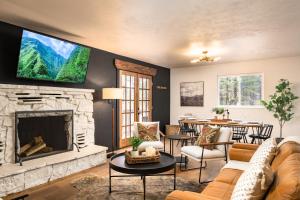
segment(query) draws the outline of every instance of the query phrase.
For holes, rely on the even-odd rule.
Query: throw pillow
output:
[[[138,134],[139,138],[140,138],[145,141],[155,141],[160,140],[157,138],[157,134],[158,124],[147,124],[137,123]]]
[[[208,126],[204,126],[202,129],[202,134],[200,135],[199,136],[196,142],[196,145],[199,145],[203,143],[213,143],[217,142],[220,134],[220,128],[215,128]],[[207,149],[211,150],[215,148],[215,146],[204,146],[205,149]]]
[[[271,163],[273,159],[276,154],[277,147],[276,142],[274,138],[270,138],[266,140],[258,147],[258,148],[253,155],[250,160],[250,163],[261,163],[263,164],[267,162],[268,164],[272,164]]]
[[[252,163],[249,168],[246,169],[240,177],[237,182],[232,193],[231,200],[260,200],[264,198],[265,194],[268,190],[272,183],[274,178],[274,174],[269,164],[253,163]]]

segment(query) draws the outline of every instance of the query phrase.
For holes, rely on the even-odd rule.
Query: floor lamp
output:
[[[112,110],[112,131],[111,135],[112,143],[112,155],[114,155],[114,150],[115,139],[114,135],[115,129],[115,115],[114,117],[115,111],[115,105],[116,101],[122,99],[123,97],[123,89],[121,88],[103,88],[102,91],[102,99],[105,100],[109,100],[107,101],[111,104]]]

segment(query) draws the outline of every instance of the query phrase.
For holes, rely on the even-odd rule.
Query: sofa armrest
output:
[[[213,197],[206,195],[194,192],[186,191],[175,190],[167,196],[165,200],[222,200],[219,198]]]
[[[232,148],[245,149],[251,150],[255,150],[260,146],[256,144],[252,144],[238,143],[234,143],[232,146]]]
[[[251,158],[255,152],[255,150],[246,149],[232,148],[229,151],[229,156],[230,160],[234,160],[246,162],[249,162]]]

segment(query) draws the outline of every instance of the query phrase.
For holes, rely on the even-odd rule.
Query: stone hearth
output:
[[[34,86],[21,85],[0,84],[0,166],[0,193],[0,197],[11,193],[18,192],[31,187],[48,182],[103,163],[106,161],[106,147],[94,145],[94,130],[93,107],[93,94],[94,90],[90,89],[61,88],[57,87]],[[79,153],[76,148],[72,151],[35,159],[23,162],[23,167],[15,162],[15,112],[22,111],[50,111],[52,110],[73,110],[73,119],[74,125],[73,136],[73,142],[79,145],[80,151]]]

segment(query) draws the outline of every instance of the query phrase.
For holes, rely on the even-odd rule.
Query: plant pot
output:
[[[132,150],[131,152],[131,156],[134,157],[138,157],[139,155],[139,151],[135,150],[136,151]]]

